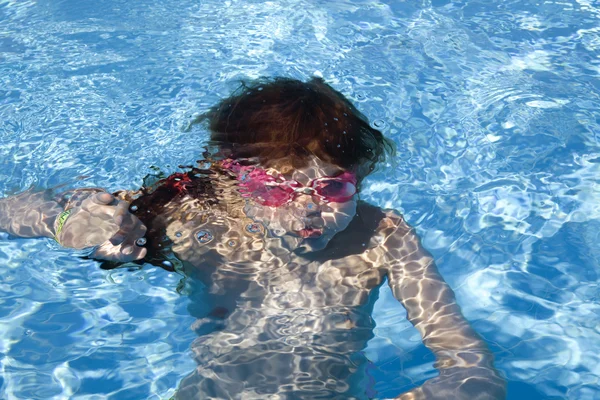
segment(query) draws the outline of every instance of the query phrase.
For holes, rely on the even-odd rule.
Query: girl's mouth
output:
[[[314,238],[319,237],[323,234],[322,229],[314,228],[305,228],[295,232],[300,236],[304,238]]]

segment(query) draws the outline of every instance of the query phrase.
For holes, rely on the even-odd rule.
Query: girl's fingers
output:
[[[129,254],[124,254],[119,247],[113,246],[107,243],[102,246],[95,251],[94,257],[107,260],[113,261],[124,262],[128,262],[143,259],[147,253],[147,249],[139,247],[128,253]]]
[[[99,193],[94,197],[94,202],[100,205],[109,205],[114,208],[112,215],[113,221],[118,227],[117,231],[101,248],[98,253],[102,258],[111,260],[124,262],[142,259],[147,253],[147,249],[143,247],[143,241],[137,241],[143,238],[146,232],[146,228],[138,218],[129,211],[129,203],[121,200],[115,201],[115,197],[107,193]]]
[[[106,192],[104,192],[96,194],[94,198],[95,202],[101,205],[107,205],[113,202],[115,198],[111,194]]]
[[[118,246],[120,245],[124,242],[128,235],[128,231],[121,229],[119,229],[109,240],[112,245],[114,246]]]
[[[134,225],[132,226],[123,227],[112,237],[119,240],[118,244],[113,242],[111,237],[111,243],[116,246],[120,244],[120,252],[126,256],[130,256],[134,253],[142,248],[146,241],[138,242],[140,239],[144,238],[147,228],[135,217],[131,215],[131,220]]]
[[[136,255],[134,259],[137,260],[143,259],[145,257],[147,253],[147,249],[145,248],[140,248]]]
[[[146,231],[146,227],[138,221],[137,226],[132,230],[128,233],[126,239],[122,241],[122,252],[131,251],[127,249],[130,247],[134,250],[144,246],[145,240],[141,241],[139,240],[144,238]]]
[[[109,239],[110,243],[114,246],[118,246],[120,245],[123,247],[131,246],[135,246],[137,240],[144,237],[147,229],[138,219],[132,216],[132,223],[136,225],[132,226],[128,224],[121,226],[119,230]]]
[[[115,223],[120,226],[122,225],[124,221],[126,216],[128,216],[129,212],[129,205],[127,202],[123,201],[119,201],[117,205],[114,213],[113,216]]]
[[[147,249],[143,248],[137,248],[132,252],[128,254],[121,253],[119,257],[121,262],[127,262],[132,261],[139,260],[144,258],[147,252]]]

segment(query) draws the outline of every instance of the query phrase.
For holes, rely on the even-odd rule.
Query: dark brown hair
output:
[[[380,131],[371,127],[366,117],[340,93],[318,77],[305,82],[289,78],[278,77],[274,78],[263,78],[250,82],[243,82],[238,90],[196,119],[194,123],[207,121],[212,143],[231,151],[232,158],[258,157],[263,162],[269,162],[285,157],[291,157],[301,161],[311,154],[346,169],[355,171],[360,179],[372,171],[377,163],[394,153],[394,146]]]

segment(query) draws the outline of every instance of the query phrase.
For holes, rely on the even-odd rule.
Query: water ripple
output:
[[[501,370],[509,379],[509,398],[532,392],[531,398],[593,399],[599,396],[599,293],[600,149],[598,61],[600,7],[588,0],[491,2],[471,0],[379,3],[371,1],[308,2],[303,0],[201,2],[82,2],[67,0],[48,2],[0,0],[0,193],[7,194],[34,186],[101,186],[110,189],[137,188],[154,165],[168,173],[197,159],[205,138],[201,127],[183,131],[190,120],[230,92],[238,79],[279,74],[302,78],[320,74],[348,97],[399,146],[397,159],[366,182],[362,197],[384,207],[399,208],[417,229],[457,294],[467,317],[492,345]],[[176,293],[179,277],[152,269],[108,273],[45,241],[10,240],[0,235],[0,345],[1,393],[8,398],[92,398],[96,393],[121,398],[166,398],[196,365],[186,352],[195,337],[187,300]],[[383,288],[374,313],[378,326],[367,350],[378,396],[395,396],[398,391],[435,374],[430,356],[387,288]],[[286,329],[279,319],[269,329]]]

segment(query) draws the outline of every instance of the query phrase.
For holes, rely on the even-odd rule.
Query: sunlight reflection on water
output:
[[[205,139],[201,130],[183,131],[190,119],[230,92],[239,78],[278,74],[304,78],[317,73],[345,94],[399,146],[395,164],[374,174],[364,187],[362,198],[381,206],[400,209],[418,230],[461,303],[466,316],[491,344],[499,367],[509,380],[509,398],[598,399],[600,335],[596,322],[600,314],[598,223],[600,219],[598,84],[599,8],[592,1],[530,2],[446,1],[394,2],[352,1],[310,2],[301,0],[201,2],[80,2],[68,0],[49,2],[0,0],[0,83],[0,193],[7,194],[35,186],[102,186],[110,190],[137,188],[154,165],[169,173],[197,159]],[[194,337],[187,299],[176,293],[179,276],[155,269],[107,272],[46,241],[9,240],[0,236],[0,307],[1,397],[28,398],[84,397],[96,393],[143,398],[167,398],[194,365],[187,351]],[[375,309],[376,335],[365,352],[373,364],[379,395],[385,397],[435,374],[431,357],[385,286]]]

